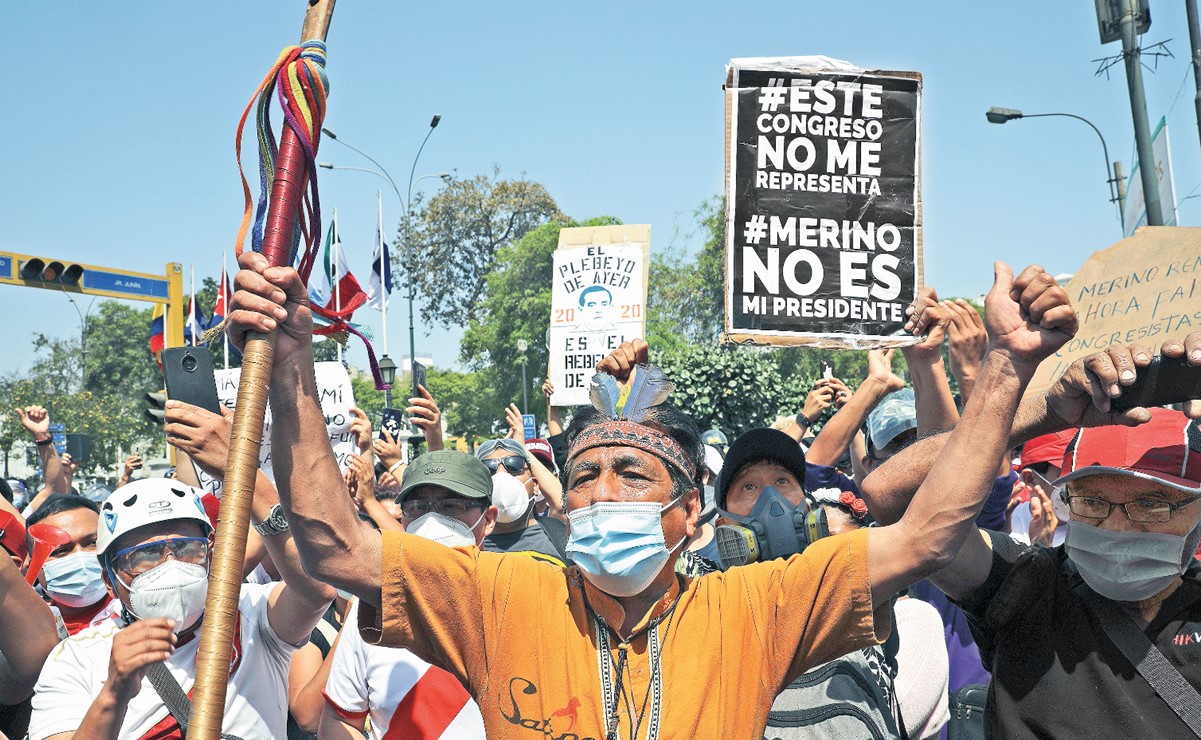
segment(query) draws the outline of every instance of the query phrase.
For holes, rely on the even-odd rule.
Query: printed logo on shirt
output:
[[[1201,633],[1197,632],[1182,632],[1175,635],[1172,642],[1174,646],[1194,646],[1201,645]]]
[[[537,719],[523,712],[518,699],[518,695],[533,696],[539,692],[534,683],[524,678],[515,677],[510,680],[507,701],[509,707],[506,712],[506,698],[498,696],[498,708],[502,717],[512,724],[538,733],[548,740],[597,740],[597,738],[579,735],[571,731],[577,721],[580,702],[577,697],[571,697],[565,706],[552,713],[550,717]]]

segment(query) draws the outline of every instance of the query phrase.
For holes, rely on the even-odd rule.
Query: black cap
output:
[[[806,466],[804,453],[796,440],[781,431],[769,428],[757,428],[745,432],[732,443],[727,453],[715,486],[717,506],[724,509],[729,486],[741,470],[748,464],[765,460],[779,464],[794,474],[803,489],[805,480]]]
[[[491,499],[492,491],[492,479],[483,463],[471,455],[454,451],[440,450],[425,453],[414,459],[405,470],[398,500],[403,501],[417,486],[428,485],[437,486],[468,498]]]

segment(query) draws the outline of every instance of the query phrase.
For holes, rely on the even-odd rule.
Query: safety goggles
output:
[[[528,466],[527,460],[523,456],[517,455],[512,455],[497,459],[486,459],[482,460],[490,475],[494,475],[502,464],[509,473],[513,475],[518,475],[524,472]]]
[[[165,562],[170,555],[179,561],[207,566],[209,551],[209,543],[206,537],[184,537],[159,540],[137,545],[117,551],[111,561],[116,569],[134,576],[144,573]]]

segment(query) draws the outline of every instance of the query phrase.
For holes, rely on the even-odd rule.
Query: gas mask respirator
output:
[[[799,506],[795,505],[772,486],[762,490],[749,516],[739,516],[723,510],[719,515],[730,522],[716,527],[715,539],[723,568],[786,557],[801,552],[816,540],[829,535],[825,511],[808,498]]]

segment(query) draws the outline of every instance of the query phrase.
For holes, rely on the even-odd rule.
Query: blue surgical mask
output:
[[[666,546],[661,522],[663,512],[680,502],[682,497],[662,506],[655,502],[599,502],[569,513],[570,530],[566,551],[581,571],[598,589],[617,597],[632,596],[646,589],[666,564],[672,552],[683,543],[683,539],[669,550]]]
[[[1115,531],[1077,522],[1069,528],[1065,543],[1067,554],[1088,586],[1102,596],[1113,600],[1132,602],[1147,599],[1163,591],[1182,575],[1191,559],[1196,543],[1195,538],[1159,533],[1135,531]]]
[[[106,595],[107,589],[102,578],[102,569],[95,551],[80,551],[65,556],[47,561],[43,570],[46,580],[46,592],[55,601],[64,606],[72,608],[81,608],[93,605]]]

